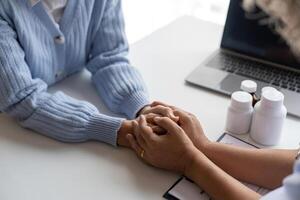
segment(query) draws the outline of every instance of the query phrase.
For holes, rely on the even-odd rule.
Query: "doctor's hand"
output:
[[[204,132],[200,122],[195,115],[192,114],[174,106],[171,106],[161,102],[156,101],[152,103],[152,106],[156,106],[159,105],[163,106],[168,107],[173,110],[174,115],[179,118],[178,123],[178,124],[184,131],[186,135],[190,138],[193,143],[200,151],[204,151],[205,147],[211,143],[207,137],[206,136]]]
[[[157,117],[154,119],[157,125],[161,127],[166,130],[166,134],[162,135],[157,135],[147,124],[146,118],[142,115],[137,122],[133,122],[134,130],[134,135],[128,133],[127,137],[129,141],[131,146],[135,151],[138,156],[149,164],[160,168],[177,172],[184,173],[187,166],[189,166],[195,156],[199,152],[192,142],[187,136],[182,128],[169,118],[165,117]]]

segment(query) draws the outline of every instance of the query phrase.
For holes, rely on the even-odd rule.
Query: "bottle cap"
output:
[[[231,106],[234,107],[240,108],[244,109],[243,108],[247,109],[251,107],[252,107],[252,102],[253,98],[252,97],[249,93],[242,91],[236,91],[238,92],[234,92],[231,97]]]
[[[263,87],[261,91],[262,93],[268,90],[273,90],[278,91],[276,88],[268,86],[264,87]]]
[[[241,86],[241,90],[242,90],[249,93],[255,93],[257,89],[257,83],[251,80],[244,80],[243,82],[242,80]]]
[[[263,91],[262,95],[261,104],[266,106],[273,107],[279,107],[283,105],[284,97],[284,96],[280,91],[272,89],[268,89],[264,91]]]

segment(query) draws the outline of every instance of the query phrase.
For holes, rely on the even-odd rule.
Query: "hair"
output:
[[[249,14],[254,13],[256,7],[260,8],[264,13],[255,14],[256,18],[260,18],[260,25],[269,25],[273,26],[275,31],[284,39],[295,55],[297,57],[300,59],[300,0],[243,0],[242,5],[243,9]]]

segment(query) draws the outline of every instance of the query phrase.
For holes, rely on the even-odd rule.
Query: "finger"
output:
[[[131,147],[135,152],[138,157],[144,160],[145,160],[149,159],[146,157],[148,157],[146,151],[141,147],[139,145],[132,134],[129,134],[126,136],[129,142]]]
[[[148,123],[148,125],[152,130],[153,132],[159,135],[165,134],[166,133],[165,129],[164,129],[159,126],[155,124]]]
[[[150,104],[151,107],[156,107],[154,106],[160,105],[168,107],[169,107],[171,106],[167,104],[159,101],[155,101]]]
[[[154,107],[160,105],[171,108],[171,109],[175,110],[176,108],[176,107],[162,102],[158,101],[155,101],[149,105],[152,107]]]
[[[142,150],[142,149],[137,142],[132,134],[127,134],[126,137],[129,142],[129,143],[131,147],[136,153],[137,154],[139,154]]]
[[[158,136],[154,133],[152,129],[148,126],[145,118],[143,114],[139,119],[138,124],[139,122],[139,127],[141,131],[140,133],[146,142],[146,143],[151,144],[152,144],[153,140],[154,142]]]
[[[182,110],[178,109],[180,110],[175,110],[174,113],[174,115],[179,117],[179,124],[183,124],[188,122],[193,121],[196,119],[197,119],[194,115],[183,110]]]
[[[150,128],[151,126],[152,131],[158,135],[161,135],[166,134],[166,130],[156,125],[149,124]]]
[[[180,135],[183,131],[180,126],[179,126],[173,121],[169,118],[165,117],[158,117],[154,119],[157,124],[158,125],[160,126],[166,130],[171,133],[180,133]]]
[[[165,117],[169,117],[170,118],[174,121],[178,121],[178,117],[175,116],[172,109],[168,107],[160,105],[153,107],[147,111],[150,112],[161,115]]]
[[[184,111],[179,109],[180,110],[176,110],[174,111],[174,115],[179,117],[179,121],[185,121],[189,119],[190,117],[189,113],[185,112]]]
[[[156,125],[155,121],[154,120],[155,117],[159,117],[163,116],[158,114],[152,113],[148,114],[146,114],[145,117],[147,122],[150,127],[154,130],[153,128],[155,128],[155,131],[153,132],[160,133],[165,131],[161,128],[157,126]],[[176,122],[180,121],[179,120],[179,117],[174,115],[173,119],[172,120]]]
[[[150,124],[155,124],[154,119],[156,117],[162,116],[161,115],[153,113],[150,113],[145,115],[146,119],[146,121]]]
[[[173,112],[175,116],[177,116],[181,114],[184,115],[190,115],[195,116],[193,114],[184,110],[180,108],[176,108]]]
[[[133,124],[134,134],[137,141],[139,145],[143,147],[144,148],[146,148],[146,143],[142,135],[142,131],[136,121],[134,121]]]

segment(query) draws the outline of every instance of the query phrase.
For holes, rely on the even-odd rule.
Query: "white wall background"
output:
[[[229,3],[229,0],[123,0],[123,8],[125,19],[127,36],[130,44],[131,44],[148,35],[158,29],[168,24],[177,18],[183,15],[190,15],[204,20],[209,21],[220,24],[224,24],[226,17],[228,7]]]

